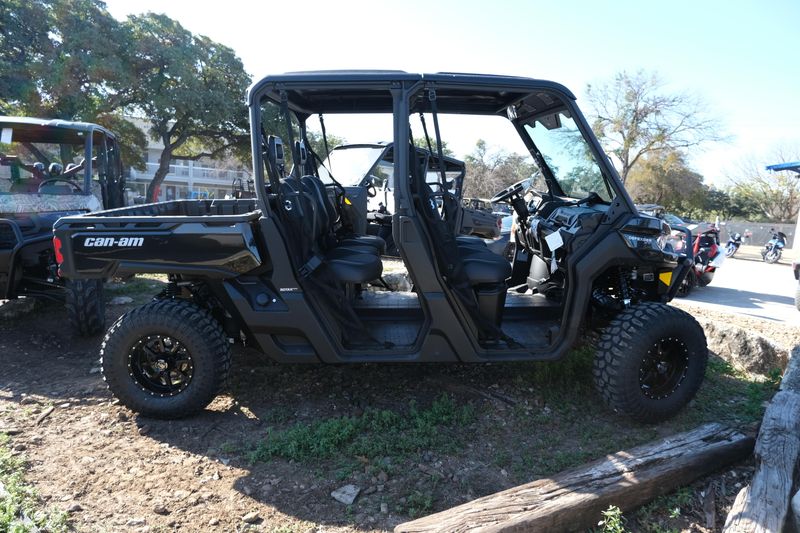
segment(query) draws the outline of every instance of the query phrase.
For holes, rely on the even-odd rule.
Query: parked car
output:
[[[52,225],[60,216],[92,212],[124,206],[124,179],[117,141],[113,133],[95,124],[17,117],[0,117],[0,260],[0,299],[32,297],[65,302],[69,322],[74,330],[81,335],[89,335],[103,331],[105,323],[102,279],[64,279],[59,272],[60,249],[52,247]]]
[[[560,84],[527,78],[468,74],[411,74],[395,71],[327,71],[271,75],[253,84],[248,95],[257,199],[183,200],[64,217],[56,224],[54,242],[62,252],[61,271],[71,279],[102,279],[123,273],[164,272],[170,282],[156,299],[123,315],[107,332],[101,352],[104,377],[112,393],[124,405],[147,416],[175,419],[204,409],[225,384],[231,365],[230,344],[242,342],[282,363],[302,363],[550,361],[567,356],[585,325],[600,329],[592,373],[599,393],[612,409],[639,421],[652,422],[673,416],[695,396],[705,373],[708,353],[704,331],[693,317],[669,304],[693,263],[664,246],[670,227],[661,220],[638,213],[571,94]],[[520,135],[544,176],[541,189],[525,179],[496,194],[490,201],[510,205],[516,214],[519,249],[512,264],[490,251],[481,238],[455,235],[455,222],[462,203],[449,187],[444,154],[417,150],[409,140],[413,121],[424,112],[431,120],[435,146],[443,146],[439,122],[444,115],[507,117],[509,130]],[[303,156],[309,143],[306,121],[311,115],[376,112],[393,120],[395,181],[392,232],[413,284],[412,292],[395,291],[387,298],[363,287],[381,276],[384,241],[373,235],[359,234],[336,225],[346,200],[336,184],[325,185],[317,166]],[[293,121],[285,130],[263,131],[262,114],[281,112]],[[280,134],[284,134],[294,167],[290,173]],[[528,203],[524,195],[531,190],[538,200]],[[527,285],[524,295],[507,289]],[[563,149],[566,131],[572,145]]]

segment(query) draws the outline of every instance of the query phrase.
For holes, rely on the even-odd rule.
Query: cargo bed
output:
[[[261,256],[255,242],[254,235],[261,214],[254,199],[232,199],[228,200],[181,200],[113,209],[89,214],[63,217],[54,224],[54,241],[62,276],[69,278],[110,278],[114,276],[138,273],[156,273],[198,275],[210,278],[228,278],[250,271],[261,265]]]

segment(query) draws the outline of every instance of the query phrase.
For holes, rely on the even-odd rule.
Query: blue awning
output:
[[[786,163],[783,163],[772,165],[766,167],[767,170],[776,171],[782,171],[786,170],[800,173],[800,162],[790,162]]]

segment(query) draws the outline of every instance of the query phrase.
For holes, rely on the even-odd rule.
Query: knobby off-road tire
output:
[[[102,367],[104,378],[111,392],[127,407],[143,415],[155,418],[170,419],[182,418],[203,410],[226,385],[231,363],[229,344],[219,323],[206,311],[185,300],[159,300],[135,309],[120,317],[107,332],[101,347]]]
[[[71,279],[66,281],[65,287],[66,295],[65,303],[68,320],[73,331],[80,336],[90,336],[101,332],[105,327],[105,305],[103,280],[90,279],[86,280]]]
[[[800,311],[800,282],[799,282],[796,288],[795,297],[795,305],[798,311]]]
[[[601,334],[594,362],[593,373],[597,389],[611,408],[640,422],[652,423],[671,418],[694,397],[703,380],[708,358],[707,344],[703,329],[692,316],[679,309],[660,303],[644,303],[625,310],[613,319]]]

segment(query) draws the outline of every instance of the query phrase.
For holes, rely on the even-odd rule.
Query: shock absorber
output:
[[[165,298],[173,299],[179,296],[181,292],[181,290],[176,281],[170,280],[165,288],[164,293]]]
[[[624,269],[620,267],[619,272],[619,290],[620,298],[622,302],[623,306],[627,308],[631,304],[631,299],[630,288],[626,274]]]

